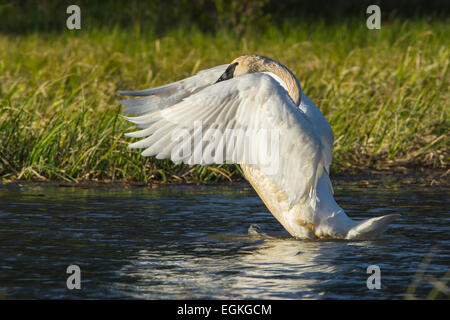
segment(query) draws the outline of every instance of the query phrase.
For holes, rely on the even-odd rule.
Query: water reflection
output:
[[[126,291],[137,298],[150,298],[163,297],[176,299],[209,298],[292,298],[300,296],[308,297],[308,292],[314,288],[316,283],[326,279],[337,270],[336,266],[327,262],[339,256],[340,252],[331,248],[325,248],[320,242],[304,241],[299,241],[287,238],[263,238],[251,236],[245,237],[230,236],[220,237],[224,248],[211,254],[210,250],[203,249],[199,246],[188,254],[167,252],[163,254],[142,249],[137,256],[126,266],[121,271],[121,275],[135,277],[138,281],[131,286],[117,289]],[[243,240],[249,244],[241,246]]]

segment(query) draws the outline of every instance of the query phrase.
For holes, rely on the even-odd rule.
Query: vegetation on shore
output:
[[[271,26],[239,36],[227,30],[210,33],[192,29],[177,28],[161,35],[143,32],[138,25],[132,28],[87,28],[77,31],[49,32],[45,33],[33,32],[18,34],[0,32],[0,176],[2,181],[55,179],[68,181],[99,180],[148,182],[153,180],[211,182],[236,180],[242,177],[239,167],[234,165],[202,166],[177,165],[170,162],[141,157],[138,150],[126,149],[131,140],[124,135],[134,127],[119,117],[122,108],[117,102],[121,97],[115,92],[120,89],[141,89],[159,85],[187,77],[202,69],[229,62],[239,55],[253,52],[281,61],[297,75],[304,91],[319,107],[332,125],[335,136],[333,174],[366,168],[387,169],[401,167],[420,167],[449,169],[449,92],[450,24],[444,18],[433,21],[418,19],[396,20],[383,24],[381,30],[367,30],[365,22],[352,19],[328,23],[322,20],[311,23],[304,21]]]

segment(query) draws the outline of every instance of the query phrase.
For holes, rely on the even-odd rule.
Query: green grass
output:
[[[296,74],[305,93],[318,105],[333,127],[335,138],[333,173],[349,172],[355,169],[375,168],[388,170],[397,166],[440,168],[447,169],[449,164],[449,60],[450,24],[445,20],[430,21],[418,19],[407,21],[396,20],[382,24],[382,30],[367,30],[365,21],[328,24],[324,21],[299,23],[267,28],[261,33],[248,34],[238,39],[233,32],[208,33],[180,28],[161,37],[141,32],[139,28],[86,29],[56,33],[0,34],[0,176],[4,182],[16,179],[32,180],[61,179],[68,181],[101,180],[149,182],[153,180],[210,182],[234,180],[242,177],[238,167],[233,165],[203,167],[179,165],[140,156],[138,150],[127,150],[130,140],[122,135],[133,127],[118,116],[122,110],[117,101],[120,97],[114,92],[119,89],[140,89],[163,84],[189,76],[202,69],[229,62],[239,55],[253,52],[281,61]]]

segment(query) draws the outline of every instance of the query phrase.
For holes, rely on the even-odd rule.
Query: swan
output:
[[[356,240],[374,239],[380,236],[399,214],[392,214],[373,218],[363,221],[353,221],[334,200],[329,171],[332,160],[333,132],[329,123],[318,108],[302,91],[298,80],[290,70],[279,62],[263,56],[253,54],[240,56],[230,63],[203,70],[188,78],[162,86],[138,91],[117,91],[123,95],[139,97],[118,102],[127,107],[123,112],[134,117],[122,116],[127,120],[137,125],[141,130],[130,132],[125,136],[143,139],[130,144],[129,148],[143,148],[142,156],[154,156],[158,159],[170,159],[176,163],[201,164],[235,163],[240,165],[244,175],[272,214],[293,238],[314,239],[326,238]],[[261,149],[267,150],[261,157],[254,156]],[[206,132],[206,139],[202,134]]]

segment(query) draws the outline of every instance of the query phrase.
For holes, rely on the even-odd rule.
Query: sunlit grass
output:
[[[137,28],[122,30],[118,28],[72,31],[56,34],[0,35],[0,155],[0,175],[4,181],[15,179],[61,179],[69,181],[94,180],[132,181],[147,182],[151,180],[176,181],[228,181],[242,177],[238,167],[231,165],[205,167],[176,165],[167,160],[161,161],[141,157],[138,151],[126,149],[130,140],[122,135],[133,127],[118,116],[120,112],[117,89],[140,89],[163,84],[189,76],[202,69],[229,62],[241,54],[256,53],[276,59],[290,68],[298,77],[304,91],[320,108],[332,125],[335,136],[333,172],[337,173],[360,168],[386,168],[400,166],[442,168],[449,167],[449,55],[450,29],[448,21],[417,21],[385,23],[381,30],[368,30],[363,23],[341,23],[329,25],[323,21],[268,28],[264,33],[237,38],[231,33],[207,34],[179,29],[159,38],[151,34],[144,34]]]

